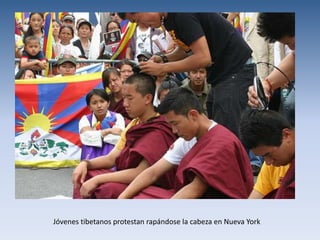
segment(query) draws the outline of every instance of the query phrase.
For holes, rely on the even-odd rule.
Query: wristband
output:
[[[166,55],[161,52],[159,52],[154,55],[156,55],[160,57],[161,57],[163,63],[167,63],[169,61]]]

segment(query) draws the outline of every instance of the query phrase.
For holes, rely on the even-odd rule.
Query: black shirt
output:
[[[196,40],[203,36],[205,36],[207,40],[213,64],[207,69],[208,73],[208,82],[212,84],[222,80],[225,77],[239,71],[251,56],[252,51],[239,32],[223,17],[218,13],[169,13],[164,23],[165,27],[172,37],[176,44],[183,48],[186,52],[190,51],[189,46]]]

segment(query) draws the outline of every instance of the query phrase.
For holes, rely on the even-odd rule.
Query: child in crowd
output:
[[[34,36],[29,36],[24,39],[25,44],[20,61],[20,68],[30,68],[34,70],[35,70],[38,75],[41,75],[41,71],[45,69],[47,66],[47,60],[44,55],[43,51],[41,49],[40,40],[38,37]]]

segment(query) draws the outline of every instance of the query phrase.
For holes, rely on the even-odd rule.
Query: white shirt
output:
[[[81,52],[79,48],[75,46],[71,43],[67,45],[64,45],[59,42],[55,44],[55,53],[58,59],[61,55],[71,55],[76,58],[80,58],[79,57],[81,54]]]
[[[174,142],[168,151],[164,154],[163,158],[170,163],[174,165],[179,165],[182,159],[190,150],[197,142],[197,141],[196,137],[195,137],[188,141],[180,137]],[[212,123],[208,130],[208,131],[218,124],[212,120]]]
[[[102,145],[101,130],[94,130],[90,131],[86,131],[80,134],[80,139],[82,143],[82,144],[90,146],[102,147]],[[79,124],[79,132],[83,127],[92,126],[93,126],[97,123],[97,119],[93,113],[91,125],[90,124],[88,119],[86,115],[85,115],[80,119]],[[103,142],[115,145],[118,141],[120,139],[120,135],[109,134],[105,136],[104,135]],[[123,130],[125,127],[125,123],[124,119],[122,115],[118,113],[116,113],[116,120],[115,125],[111,128],[119,128]],[[107,113],[106,117],[111,116],[110,111],[107,111]]]

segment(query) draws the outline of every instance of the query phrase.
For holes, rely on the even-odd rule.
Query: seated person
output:
[[[281,198],[288,199],[295,198],[295,131],[287,119],[282,116],[279,112],[268,110],[262,110],[251,109],[244,112],[241,118],[240,125],[240,137],[244,145],[254,153],[256,156],[263,156],[265,164],[269,166],[269,173],[276,172],[276,168],[290,164],[288,169],[281,180],[280,186],[271,192],[260,193],[259,197],[270,198]],[[278,171],[278,175],[270,175],[268,181],[273,182],[279,180],[280,175],[280,171]],[[270,178],[275,177],[275,180]],[[266,197],[262,195],[267,194]],[[264,182],[262,183],[266,184],[268,183]]]
[[[156,162],[167,150],[171,144],[175,141],[176,137],[172,132],[170,125],[165,121],[164,117],[157,113],[152,105],[155,89],[155,84],[154,80],[151,76],[143,74],[135,74],[126,79],[122,87],[124,101],[124,105],[129,115],[133,119],[122,133],[119,141],[109,154],[86,161],[81,161],[73,172],[74,198],[116,198],[125,188],[140,172]],[[160,186],[167,188],[173,187],[170,185],[175,172],[171,171],[167,176],[156,183]],[[114,167],[118,170],[114,172],[107,170]]]
[[[174,132],[180,137],[163,157],[152,166],[142,172],[121,194],[118,198],[176,198],[189,199],[200,198],[248,198],[250,192],[253,186],[253,178],[247,153],[241,142],[231,131],[211,120],[205,115],[198,99],[190,90],[183,88],[176,88],[170,90],[158,108],[159,113],[164,114],[167,120],[171,125]],[[174,182],[175,188],[170,191],[153,186],[148,187],[169,170],[175,168],[177,165],[177,170]]]
[[[114,147],[114,146],[120,138],[120,135],[125,126],[125,121],[121,114],[113,112],[108,110],[108,108],[110,101],[108,94],[102,89],[93,89],[87,94],[86,98],[86,102],[92,113],[84,116],[80,119],[79,123],[79,127],[80,139],[82,143],[81,159],[88,160],[100,156],[108,154]]]
[[[286,165],[276,167],[272,165],[268,165],[264,162],[259,173],[253,189],[249,196],[250,199],[261,199],[263,198],[274,190],[279,188],[282,180],[290,166],[290,163]]]

